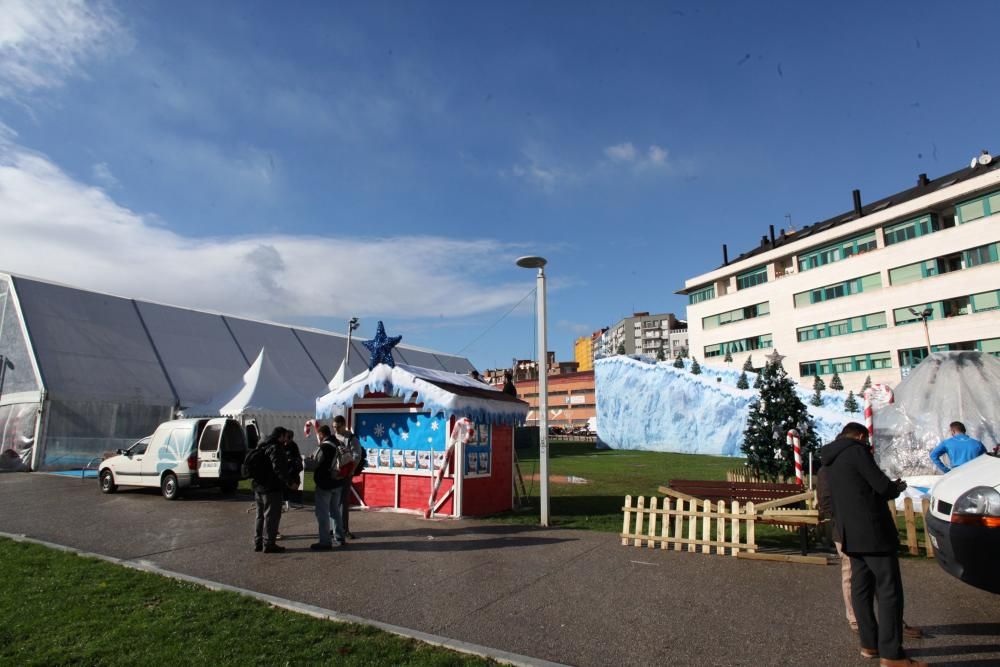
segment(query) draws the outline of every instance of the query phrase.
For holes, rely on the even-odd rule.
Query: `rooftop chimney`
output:
[[[771,246],[774,247],[775,245],[775,236],[774,225],[772,224],[773,225],[769,225],[769,233]]]
[[[724,266],[727,266],[729,263],[728,253],[728,249],[726,244],[723,244],[722,247]]]
[[[853,200],[854,212],[857,217],[862,217],[862,212],[861,195],[860,190],[856,189],[852,191]]]
[[[922,173],[918,175],[918,187],[923,188],[928,186],[929,180],[926,173]]]

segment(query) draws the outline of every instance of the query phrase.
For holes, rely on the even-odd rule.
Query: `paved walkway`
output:
[[[470,521],[429,520],[385,512],[360,512],[352,515],[352,527],[361,539],[333,553],[312,553],[315,521],[310,510],[290,512],[281,521],[289,552],[279,555],[256,554],[251,547],[253,518],[246,498],[226,500],[210,489],[170,504],[153,491],[129,489],[107,497],[100,494],[96,482],[35,474],[0,474],[0,530],[120,558],[151,563],[162,568],[403,627],[548,660],[577,665],[853,665],[872,665],[858,657],[856,640],[842,617],[838,567],[739,561],[733,558],[623,547],[613,535],[581,531],[533,529]],[[909,646],[911,654],[936,663],[957,665],[1000,664],[1000,598],[951,579],[932,560],[903,561],[908,623],[926,628],[931,636]]]

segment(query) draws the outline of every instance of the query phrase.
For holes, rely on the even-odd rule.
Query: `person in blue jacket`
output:
[[[930,452],[930,458],[937,468],[945,473],[987,452],[982,443],[966,434],[966,428],[962,422],[955,421],[950,424],[951,437],[944,440]],[[950,467],[942,462],[941,456],[947,454]]]

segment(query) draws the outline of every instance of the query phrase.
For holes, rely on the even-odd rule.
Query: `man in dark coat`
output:
[[[260,479],[254,478],[252,486],[256,505],[255,530],[255,551],[263,551],[267,553],[280,553],[285,551],[284,547],[278,546],[276,542],[280,522],[284,491],[288,488],[291,478],[291,468],[284,443],[291,433],[281,427],[276,427],[266,442],[260,445],[270,464],[270,474]]]
[[[868,430],[864,425],[852,422],[846,425],[837,439],[822,448],[821,458],[833,506],[835,538],[852,562],[851,594],[853,611],[857,620],[862,648],[862,656],[867,658],[880,657],[880,666],[923,665],[907,658],[902,650],[903,628],[903,591],[897,553],[899,542],[895,521],[886,504],[900,495],[907,485],[900,480],[891,480],[877,467],[869,446]],[[874,599],[877,595],[878,620],[873,612]]]

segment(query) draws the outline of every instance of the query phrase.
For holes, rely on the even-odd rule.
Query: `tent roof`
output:
[[[252,412],[311,413],[315,399],[309,395],[304,395],[288,384],[275,367],[267,353],[265,348],[261,348],[256,360],[244,374],[241,381],[206,404],[186,409],[187,414],[208,414],[235,415]]]
[[[51,396],[63,399],[161,405],[203,405],[232,387],[233,381],[246,371],[261,348],[265,347],[277,374],[299,394],[312,398],[327,391],[327,385],[343,360],[347,335],[126,298],[16,275],[2,274],[10,277],[45,389]],[[433,366],[469,372],[474,366],[465,358],[403,345],[396,347],[397,359],[411,356],[440,360]],[[348,374],[366,369],[367,354],[354,340]]]
[[[450,415],[463,416],[482,422],[523,423],[528,411],[528,404],[493,387],[464,375],[402,364],[392,367],[382,363],[373,369],[359,374],[316,400],[316,418],[328,418],[336,408],[351,407],[356,400],[371,392],[380,392],[402,397],[406,400],[417,400],[433,412],[443,412]]]

